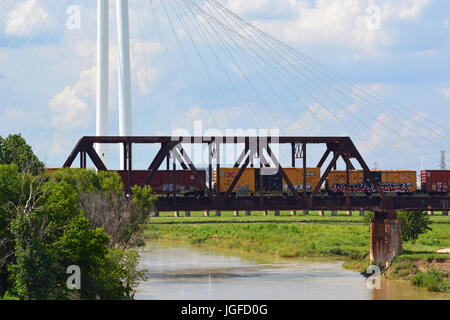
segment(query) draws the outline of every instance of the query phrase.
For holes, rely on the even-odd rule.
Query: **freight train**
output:
[[[425,170],[421,172],[420,187],[417,183],[417,171],[405,170],[393,170],[377,171],[371,171],[375,179],[386,193],[409,194],[419,193],[440,194],[450,192],[450,170]],[[203,185],[208,184],[208,170],[197,170],[197,177],[191,170],[161,170],[156,172],[148,184],[150,185],[156,194],[164,194],[203,195]],[[261,174],[261,168],[246,168],[231,192],[235,194],[242,195],[258,194],[261,189],[267,194],[292,194],[290,188],[279,172],[272,174]],[[376,192],[375,188],[362,170],[350,170],[349,175],[349,192],[353,194],[361,193],[368,194]],[[227,192],[239,172],[240,168],[219,168],[219,180],[216,169],[213,174],[213,187],[216,192],[223,193]],[[320,191],[330,194],[341,194],[346,192],[346,171],[331,171],[325,182],[325,188]],[[304,191],[303,180],[303,168],[283,168],[286,174],[296,190],[300,193]],[[306,192],[311,192],[320,181],[321,173],[320,168],[306,168]],[[132,174],[132,184],[142,186],[150,171],[145,170],[134,170]],[[125,185],[128,185],[128,171],[118,171]],[[53,169],[48,169],[51,174]]]
[[[259,192],[261,183],[265,193],[291,193],[287,183],[282,177],[280,173],[272,174],[261,174],[261,169],[257,168],[247,168],[242,175],[232,192],[237,194],[248,193],[255,193]],[[214,181],[215,189],[222,193],[227,191],[240,170],[239,168],[220,168],[219,172],[220,178],[219,180],[217,176],[217,171],[214,171]],[[303,168],[283,168],[286,174],[296,190],[302,193],[304,189],[303,182]],[[306,173],[306,191],[310,193],[320,180],[320,168],[307,168]]]
[[[450,192],[450,170],[426,170],[421,172],[421,185],[417,185],[417,172],[410,170],[390,170],[378,171],[371,171],[375,180],[378,181],[383,191],[387,193],[407,194],[420,193],[445,193]],[[279,172],[272,174],[261,174],[261,168],[246,168],[233,189],[232,194],[244,195],[256,194],[262,189],[265,194],[292,194],[290,188]],[[202,184],[190,170],[183,170],[171,171],[157,171],[149,184],[156,193],[173,193],[176,185],[175,193],[188,194],[202,194]],[[362,170],[350,170],[349,175],[349,193],[375,193],[376,189]],[[240,168],[219,168],[219,178],[216,169],[213,174],[213,186],[215,191],[221,193],[227,192],[239,172]],[[331,171],[325,182],[325,188],[320,191],[339,195],[346,192],[346,171]],[[286,174],[296,190],[301,193],[304,189],[303,182],[303,168],[283,168]],[[311,193],[320,180],[321,168],[306,168],[306,191]],[[148,171],[133,171],[133,184],[142,185]],[[197,170],[202,181],[207,185],[207,170]],[[118,171],[125,183],[129,180],[126,172]]]
[[[260,169],[249,168],[245,170],[239,181],[233,189],[233,193],[239,194],[246,193],[257,193],[260,189],[260,181],[262,181],[264,193],[291,193],[286,181],[284,180],[279,172],[273,175],[263,175],[260,179]],[[388,171],[372,171],[374,179],[379,182],[381,187],[384,192],[399,193],[413,193],[418,190],[415,171],[399,170],[390,170]],[[349,173],[349,192],[354,193],[372,193],[377,191],[370,181],[369,177],[365,175],[363,171],[351,170]],[[346,171],[331,171],[326,179],[324,192],[333,193],[337,194],[346,192]],[[225,192],[229,189],[240,168],[220,168],[220,175],[219,192]],[[286,174],[296,190],[300,192],[304,191],[303,180],[303,168],[283,168]],[[311,193],[320,180],[321,173],[319,168],[307,168],[306,173],[306,191]],[[214,181],[217,190],[217,172],[214,172]]]

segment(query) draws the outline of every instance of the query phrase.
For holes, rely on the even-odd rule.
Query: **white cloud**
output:
[[[417,150],[425,150],[434,140],[434,143],[440,141],[443,136],[442,132],[436,128],[432,128],[429,124],[429,115],[425,113],[415,113],[412,117],[399,119],[385,113],[376,118],[369,130],[365,130],[360,133],[357,139],[361,146],[361,153],[376,153],[382,150],[388,152],[393,150],[396,152],[395,156],[397,157],[401,155],[406,157],[409,154],[417,153]]]
[[[441,92],[445,97],[446,99],[450,99],[450,87],[447,89],[443,88],[442,87]]]
[[[325,134],[324,129],[327,128],[327,130],[332,130],[331,127],[335,125],[338,120],[336,116],[330,111],[326,109],[317,103],[308,107],[308,111],[304,113],[287,127],[288,132],[290,132],[295,135],[321,135]],[[328,135],[332,132],[327,132]]]
[[[400,19],[407,20],[413,20],[417,18],[422,12],[425,6],[429,4],[432,0],[413,0],[408,4],[405,5],[407,6],[401,7],[398,11],[398,15]]]
[[[16,4],[15,9],[10,12],[7,19],[6,24],[5,33],[8,35],[27,36],[36,32],[41,26],[44,23],[49,19],[49,15],[45,9],[41,6],[37,0],[28,0]]]
[[[158,42],[137,40],[136,39],[131,40],[132,56],[131,67],[133,71],[136,75],[137,84],[141,94],[149,94],[151,86],[156,82],[159,76],[159,69],[155,67],[150,67],[149,64],[152,56],[164,50],[164,47]]]
[[[314,1],[304,0],[281,0],[277,1],[261,0],[248,1],[244,0],[229,0],[226,7],[249,20],[253,25],[286,42],[302,45],[320,45],[325,42],[329,45],[363,49],[369,51],[395,43],[395,35],[387,26],[387,22],[413,20],[419,17],[430,0],[385,1],[380,5],[381,25],[381,30],[370,30],[367,25],[372,16],[366,11],[370,6],[377,3],[371,0],[318,0]]]
[[[67,86],[52,98],[49,104],[49,108],[53,112],[52,125],[61,128],[78,128],[88,126],[95,118],[95,100],[97,83],[96,60],[96,45],[93,41],[85,40],[73,45],[75,54],[83,59],[90,65],[95,65],[83,71],[82,71],[76,83],[72,86]],[[136,84],[141,94],[149,94],[151,85],[155,83],[159,75],[159,69],[148,67],[149,62],[145,60],[151,58],[151,55],[164,50],[161,44],[155,42],[132,39],[131,42],[132,52],[131,67],[136,78]],[[110,47],[110,75],[109,79],[110,87],[110,92],[117,92],[117,44]],[[111,102],[110,106],[116,104]]]
[[[50,110],[53,112],[52,125],[61,128],[72,128],[89,126],[88,125],[92,117],[94,108],[91,107],[96,86],[96,67],[92,67],[91,69],[83,71],[78,82],[72,87],[68,86],[61,92],[54,96],[49,105]]]
[[[241,77],[245,76],[244,75],[240,68],[236,65],[232,63],[230,63],[229,66],[231,70],[235,72],[235,73]]]
[[[236,107],[230,107],[226,110],[222,109],[217,109],[211,110],[205,109],[199,106],[194,106],[189,109],[185,112],[181,114],[176,118],[172,124],[172,131],[177,130],[180,128],[186,129],[193,133],[193,126],[195,121],[202,121],[204,129],[213,128],[221,130],[225,130],[230,128],[231,123],[241,118],[243,114],[242,108]]]

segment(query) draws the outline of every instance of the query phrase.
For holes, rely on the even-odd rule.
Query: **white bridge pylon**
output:
[[[118,40],[118,62],[119,116],[119,136],[132,136],[132,123],[131,112],[132,108],[131,95],[131,78],[130,55],[129,22],[129,17],[128,0],[116,0]],[[98,12],[97,49],[97,93],[96,132],[97,136],[108,136],[109,78],[109,0],[97,0]],[[96,144],[96,149],[103,162],[108,166],[108,149],[107,145]],[[123,144],[120,147],[120,169],[124,169],[124,160]]]

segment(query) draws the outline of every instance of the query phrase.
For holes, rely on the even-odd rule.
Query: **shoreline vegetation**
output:
[[[304,258],[314,258],[337,259],[344,261],[343,267],[364,274],[370,263],[368,255],[370,247],[370,229],[367,217],[359,216],[359,212],[354,212],[352,216],[340,211],[336,217],[327,212],[325,216],[319,216],[318,212],[311,211],[306,216],[300,210],[295,217],[288,212],[281,212],[281,216],[275,217],[273,211],[264,217],[261,212],[253,212],[251,217],[240,216],[235,218],[232,212],[222,212],[221,217],[216,217],[212,211],[210,217],[204,217],[202,212],[191,212],[191,217],[185,217],[181,212],[179,218],[175,218],[171,212],[161,212],[159,217],[152,217],[143,234],[144,241],[164,241],[182,243],[204,248],[224,250],[241,254],[253,254],[287,259]],[[421,235],[414,244],[410,242],[403,242],[403,253],[394,259],[389,268],[383,271],[383,277],[392,280],[409,280],[413,286],[425,288],[429,291],[450,293],[450,254],[436,254],[437,249],[450,248],[450,219],[435,213],[431,218],[431,230]]]
[[[140,281],[147,279],[146,271],[139,269],[139,254],[133,249],[148,221],[155,198],[150,187],[132,187],[133,196],[131,199],[125,195],[123,182],[118,172],[72,169],[62,169],[55,171],[47,171],[32,149],[20,135],[9,135],[6,139],[0,138],[0,300],[131,300]]]

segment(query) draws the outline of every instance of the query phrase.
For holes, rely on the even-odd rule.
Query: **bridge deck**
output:
[[[160,196],[157,201],[156,208],[159,211],[192,211],[215,210],[231,211],[260,210],[322,210],[326,211],[335,210],[356,210],[379,211],[386,210],[383,206],[382,199],[378,196],[356,196],[350,197],[350,207],[345,196],[318,196],[313,199],[308,198],[299,200],[291,196],[277,196],[265,195],[264,197],[256,196],[236,196],[223,199],[219,197],[211,199],[205,196]],[[399,195],[386,197],[394,210],[429,210],[440,211],[449,209],[450,197],[445,195],[430,196],[428,195]]]

